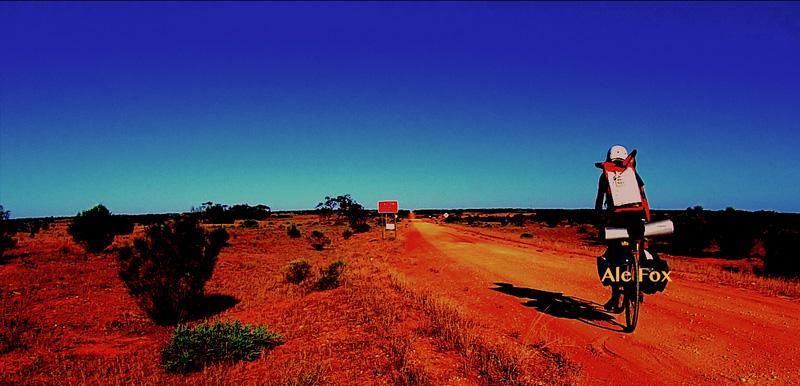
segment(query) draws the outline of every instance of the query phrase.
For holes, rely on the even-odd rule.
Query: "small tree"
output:
[[[353,199],[350,194],[345,194],[334,197],[330,196],[326,196],[324,201],[317,204],[316,209],[322,219],[328,219],[334,212],[337,216],[337,220],[347,219],[351,227],[357,231],[360,225],[365,224],[367,220],[367,212],[364,207]]]
[[[0,258],[4,255],[5,251],[10,249],[16,246],[16,239],[13,237],[15,233],[9,221],[10,211],[5,211],[2,205],[0,205]]]
[[[217,224],[234,224],[234,218],[227,205],[217,204],[209,201],[204,203],[203,202],[201,209],[203,218],[206,223]]]
[[[143,237],[135,239],[133,246],[120,250],[119,256],[120,270],[119,274],[132,296],[136,297],[144,310],[155,320],[162,323],[170,323],[186,319],[198,300],[203,298],[205,284],[212,276],[219,252],[226,245],[229,235],[222,227],[207,233],[196,220],[189,217],[183,217],[177,220],[150,226]]]
[[[114,229],[115,225],[110,211],[101,204],[98,205],[88,210],[78,213],[68,228],[68,232],[76,242],[84,246],[85,249],[90,252],[100,252],[110,245],[114,239]]]

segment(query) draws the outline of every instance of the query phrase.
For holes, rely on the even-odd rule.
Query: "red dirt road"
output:
[[[673,278],[665,293],[647,296],[641,310],[638,329],[632,334],[622,333],[619,325],[598,309],[611,293],[598,282],[594,260],[591,256],[549,251],[529,245],[477,236],[451,227],[415,220],[404,230],[405,254],[394,263],[413,283],[447,297],[485,325],[526,343],[535,344],[563,352],[582,367],[582,384],[648,384],[703,383],[800,384],[800,372],[797,365],[800,358],[800,304],[786,299],[763,295],[747,290]]]

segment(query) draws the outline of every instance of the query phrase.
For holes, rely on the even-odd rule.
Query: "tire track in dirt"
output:
[[[800,383],[800,375],[795,362],[800,356],[800,320],[800,305],[789,300],[762,295],[751,291],[690,281],[672,281],[665,293],[647,297],[641,311],[639,326],[634,334],[621,333],[619,325],[598,309],[610,294],[598,281],[593,258],[573,255],[558,251],[544,251],[539,247],[480,237],[453,228],[414,220],[405,235],[406,255],[395,264],[419,285],[440,292],[492,326],[524,341],[549,340],[549,346],[565,352],[583,367],[583,384],[614,384],[638,382],[649,384],[701,383]]]

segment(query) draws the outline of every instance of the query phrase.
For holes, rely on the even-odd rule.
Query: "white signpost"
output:
[[[393,231],[393,239],[396,239],[397,233],[397,214],[399,209],[398,200],[387,200],[383,201],[378,201],[378,213],[382,215],[382,238],[384,240],[386,231]],[[388,216],[391,221],[387,223],[387,215],[391,214],[391,216]]]

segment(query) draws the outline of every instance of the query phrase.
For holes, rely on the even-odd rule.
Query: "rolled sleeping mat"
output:
[[[644,236],[649,237],[667,235],[674,233],[674,223],[670,220],[663,220],[656,222],[645,224]],[[605,240],[627,239],[629,236],[626,228],[605,227]]]

